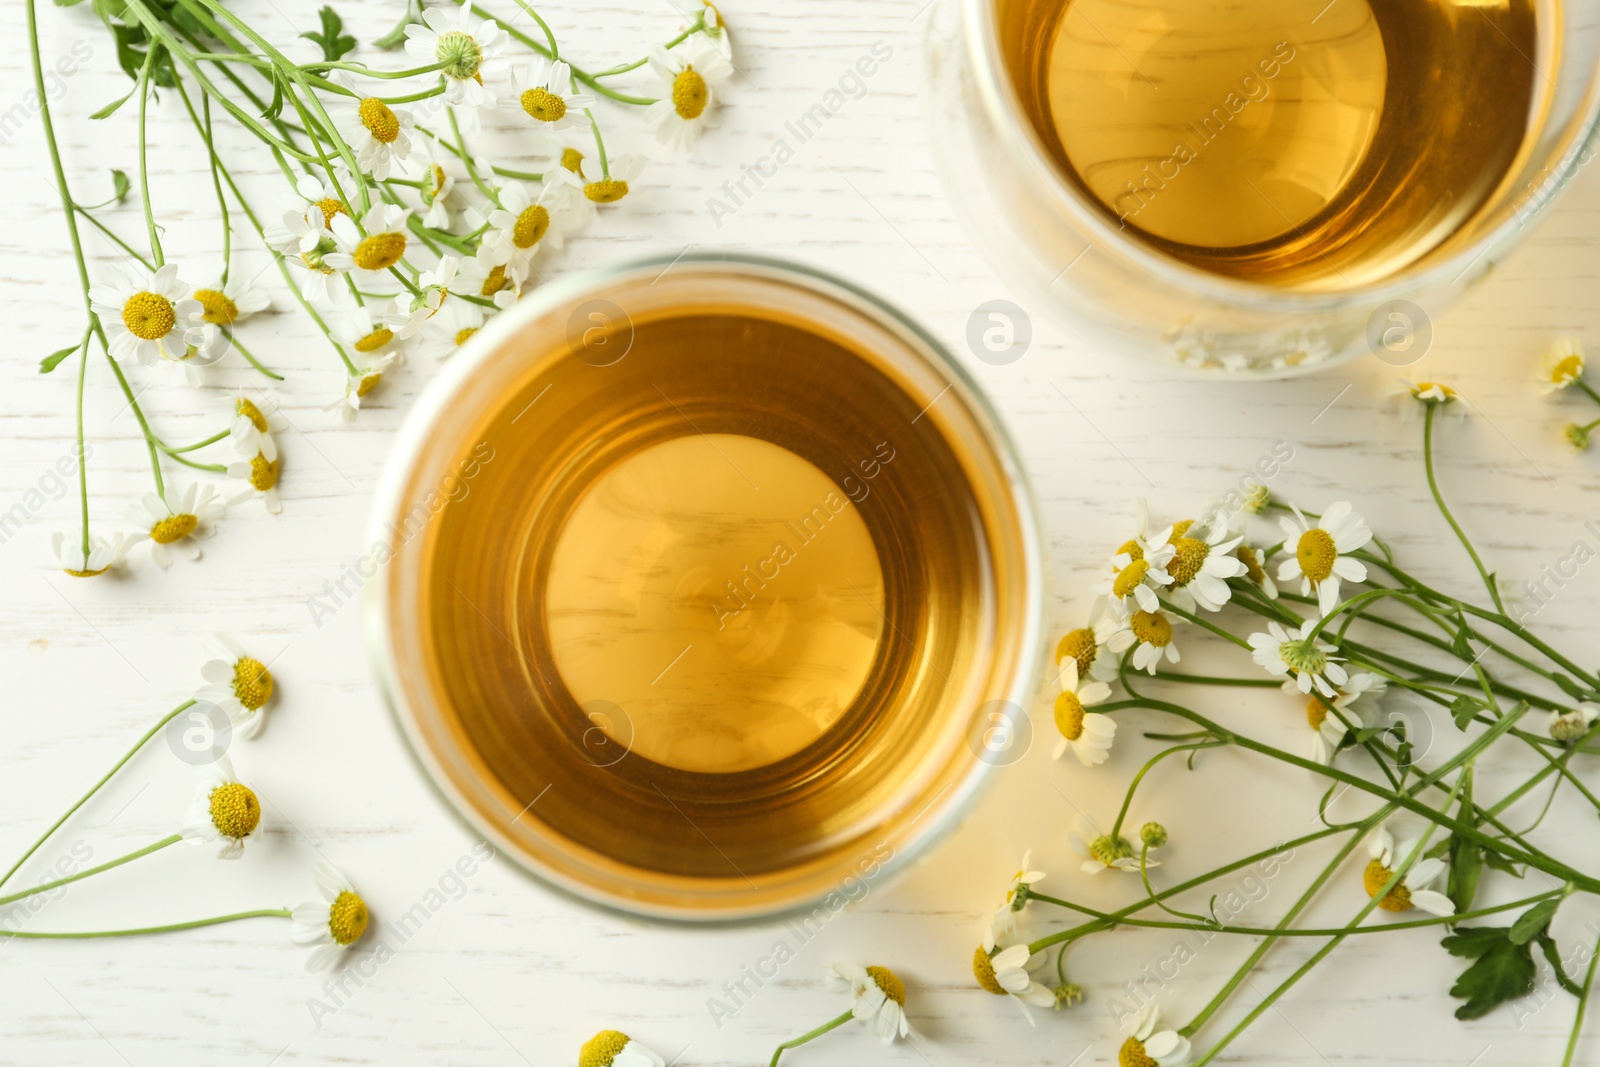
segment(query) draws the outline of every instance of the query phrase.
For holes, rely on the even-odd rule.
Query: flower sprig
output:
[[[687,0],[685,21],[633,62],[594,72],[572,62],[546,19],[524,0],[499,15],[475,3],[408,3],[406,15],[375,47],[405,50],[401,63],[374,65],[331,7],[290,46],[216,0],[106,0],[91,7],[118,44],[117,56],[133,87],[92,117],[128,116],[138,136],[132,177],[115,169],[113,198],[98,205],[78,196],[70,184],[45,86],[34,0],[25,3],[39,112],[83,297],[84,325],[75,342],[40,361],[46,374],[75,359],[80,525],[54,539],[63,571],[81,579],[121,570],[134,546],[148,540],[157,565],[194,558],[228,504],[260,499],[270,513],[280,510],[281,458],[272,435],[283,427],[272,393],[240,393],[218,431],[191,443],[174,443],[153,427],[140,401],[145,378],[166,372],[180,385],[205,388],[212,367],[234,357],[268,379],[282,380],[246,347],[247,320],[273,308],[268,287],[242,272],[234,232],[242,226],[271,258],[289,302],[298,306],[325,341],[341,388],[327,409],[351,421],[410,354],[449,355],[484,323],[543,281],[554,257],[597,213],[630,198],[643,170],[643,155],[609,151],[605,108],[637,113],[660,144],[686,149],[715,124],[732,68],[731,38],[715,7]],[[94,350],[103,357],[147,445],[151,484],[132,533],[103,537],[92,532],[83,397]],[[149,121],[158,107],[186,120],[205,164],[220,223],[221,258],[214,271],[169,258],[157,218],[150,160]],[[213,112],[251,135],[279,167],[282,184],[264,194],[243,189],[217,134]],[[533,171],[492,158],[489,136],[509,121],[523,148],[546,160]],[[172,464],[236,481],[231,495],[207,483],[178,489],[167,482]],[[142,214],[142,237],[119,234],[104,209],[132,197]],[[111,243],[116,263],[92,262],[86,240],[90,233]],[[238,455],[197,457],[228,443]]]
[[[1179,725],[1143,730],[1163,747],[1135,770],[1109,831],[1081,817],[1071,838],[1085,871],[1138,874],[1142,896],[1111,912],[1083,905],[1025,863],[986,925],[972,965],[978,987],[1027,1005],[1071,1005],[1083,991],[1066,977],[1065,954],[1082,939],[1123,926],[1257,938],[1249,957],[1185,1025],[1168,1027],[1153,999],[1127,1007],[1132,1026],[1118,1050],[1119,1062],[1170,1067],[1211,1063],[1288,990],[1351,936],[1441,934],[1444,950],[1469,962],[1451,989],[1461,1018],[1473,1018],[1533,992],[1534,951],[1550,961],[1561,987],[1579,998],[1564,1066],[1571,1065],[1594,969],[1580,982],[1565,972],[1550,923],[1570,895],[1600,893],[1600,877],[1530,836],[1563,791],[1600,816],[1600,799],[1571,764],[1600,752],[1600,678],[1536,634],[1516,612],[1441,493],[1434,451],[1439,420],[1461,407],[1460,394],[1444,383],[1418,382],[1402,393],[1403,408],[1421,420],[1424,467],[1434,503],[1483,584],[1481,597],[1451,595],[1409,573],[1348,500],[1312,513],[1256,492],[1238,520],[1220,506],[1157,529],[1142,501],[1129,539],[1115,550],[1091,623],[1061,638],[1053,716],[1063,742],[1092,766],[1109,761],[1129,714],[1151,714]],[[1192,770],[1207,751],[1224,746],[1300,768],[1318,788],[1305,797],[1321,827],[1208,871],[1188,876],[1164,826],[1146,821],[1135,835],[1128,818],[1144,782],[1179,755]],[[1201,893],[1228,874],[1286,860],[1307,845],[1325,841],[1338,846],[1326,864],[1272,924],[1247,924]],[[1304,749],[1292,752],[1199,710],[1200,697],[1220,689],[1281,690],[1285,715],[1306,725]],[[1200,1045],[1200,1034],[1226,1003],[1250,990],[1264,956],[1286,937],[1322,942],[1306,962],[1246,1010],[1232,1028]],[[1242,671],[1201,675],[1176,669],[1175,623],[1233,649]],[[1477,770],[1507,746],[1535,755],[1539,769],[1496,797],[1486,796]],[[1529,868],[1546,875],[1549,887],[1504,904],[1481,905],[1481,888],[1490,877],[1519,877]],[[1421,701],[1458,732],[1460,744],[1433,746],[1421,718],[1382,709],[1399,692]],[[1313,899],[1347,900],[1351,917],[1342,925],[1309,929],[1298,921]],[[1075,914],[1079,923],[1026,941],[1018,930],[1043,907]],[[1509,809],[1536,792],[1546,793],[1531,826],[1509,824]],[[1581,382],[1582,361],[1569,350],[1550,370],[1551,381]],[[1254,515],[1277,517],[1277,537],[1247,544]],[[1335,817],[1334,802],[1364,807],[1352,818]],[[1054,954],[1055,984],[1042,975]],[[1153,875],[1157,848],[1167,864]]]

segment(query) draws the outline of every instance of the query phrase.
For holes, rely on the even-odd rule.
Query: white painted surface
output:
[[[964,830],[916,872],[833,921],[808,944],[781,930],[693,934],[628,925],[557,901],[501,862],[482,868],[318,1028],[307,1001],[330,1001],[277,920],[130,941],[0,944],[0,1061],[8,1064],[549,1063],[570,1060],[593,1031],[615,1025],[687,1065],[765,1062],[774,1044],[838,1013],[818,973],[832,959],[889,964],[910,984],[914,1044],[881,1050],[856,1028],[790,1055],[802,1063],[1114,1063],[1119,1036],[1108,1013],[1120,986],[1173,952],[1169,935],[1124,931],[1097,939],[1071,959],[1087,1003],[1030,1031],[1011,1008],[971,986],[975,925],[1026,846],[1051,875],[1044,888],[1101,903],[1132,900],[1133,885],[1079,876],[1064,837],[1074,804],[1108,818],[1136,761],[1137,741],[1097,772],[1049,762],[1046,743],[1007,773]],[[353,607],[316,630],[305,602],[362,551],[367,497],[400,419],[434,367],[417,358],[351,427],[320,410],[341,385],[335,361],[299,313],[284,311],[248,326],[258,354],[285,373],[284,515],[238,506],[199,563],[159,573],[140,551],[127,581],[72,582],[49,564],[49,532],[75,525],[75,497],[53,500],[0,549],[0,674],[6,685],[0,758],[0,852],[8,862],[154,719],[198,684],[202,635],[224,629],[272,661],[281,689],[266,735],[234,753],[267,802],[272,833],[233,865],[181,847],[77,887],[28,922],[36,930],[163,922],[310,898],[304,867],[320,853],[344,868],[384,920],[418,903],[474,844],[420,780],[387,720],[367,673]],[[1004,291],[955,225],[925,149],[917,90],[921,21],[916,0],[735,0],[726,7],[741,53],[724,125],[691,159],[653,164],[632,199],[573,244],[563,262],[574,267],[697,244],[788,254],[861,282],[913,312],[961,353],[968,313]],[[1110,360],[1038,319],[1033,350],[1007,368],[969,362],[1018,435],[1049,526],[1059,624],[1076,623],[1105,551],[1126,537],[1135,493],[1172,517],[1231,484],[1280,439],[1296,451],[1273,487],[1315,505],[1350,497],[1419,573],[1467,590],[1471,570],[1426,502],[1416,433],[1383,409],[1395,372],[1370,360],[1289,384],[1180,381],[1161,367]],[[1426,366],[1472,398],[1473,418],[1443,436],[1440,475],[1491,564],[1518,582],[1566,554],[1600,512],[1594,457],[1571,454],[1556,432],[1588,402],[1542,402],[1527,377],[1540,350],[1562,332],[1600,339],[1595,262],[1600,239],[1600,180],[1586,172],[1516,256],[1443,322]],[[1229,1057],[1274,1064],[1558,1062],[1573,1004],[1565,995],[1522,1023],[1508,1011],[1462,1026],[1444,992],[1456,968],[1428,934],[1354,939],[1262,1019]],[[9,509],[72,446],[71,372],[39,377],[35,361],[78,336],[80,307],[39,130],[31,123],[4,144],[6,325],[13,344],[0,401],[0,504]],[[1217,864],[1308,825],[1317,790],[1300,775],[1228,754],[1205,761],[1199,774],[1157,773],[1135,812],[1164,820],[1175,837],[1163,879]],[[88,40],[94,55],[55,103],[58,127],[81,197],[110,186],[105,167],[134,165],[129,116],[92,124],[85,116],[128,88],[87,8],[41,10],[47,56]],[[29,866],[28,881],[78,843],[101,862],[172,831],[193,789],[191,773],[158,744],[144,753]],[[203,163],[172,99],[152,112],[153,174],[169,252],[197,278],[217,267],[218,235]],[[706,202],[880,39],[894,57],[735,217],[713,226]],[[108,532],[148,482],[142,445],[101,362],[88,388],[95,523]],[[569,49],[598,66],[636,54],[676,18],[664,2],[549,5]],[[155,422],[172,441],[196,440],[219,427],[223,387],[260,381],[231,365],[201,396],[134,369]],[[1539,619],[1580,661],[1593,662],[1593,574],[1585,569]],[[1173,1016],[1186,1020],[1249,948],[1214,943],[1162,992]],[[719,1029],[706,1004],[784,938],[798,957]],[[0,47],[0,112],[21,100],[28,80],[17,6]],[[239,4],[280,42],[313,21],[311,2]],[[1250,918],[1268,922],[1312,873],[1309,852],[1272,881]],[[232,135],[233,160],[256,192],[272,189],[272,161]],[[1560,805],[1545,829],[1583,839],[1595,870],[1593,815]],[[1311,951],[1301,944],[1273,951],[1253,986],[1263,994]],[[365,41],[391,24],[393,5],[341,3]],[[1299,706],[1238,721],[1297,745]],[[1352,914],[1361,899],[1354,866],[1336,882],[1322,920]],[[143,232],[131,202],[110,216],[130,238]],[[1577,1062],[1600,1060],[1596,1037]]]

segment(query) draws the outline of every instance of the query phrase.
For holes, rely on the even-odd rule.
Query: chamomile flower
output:
[[[460,275],[462,292],[492,300],[498,308],[505,309],[515,304],[520,297],[526,271],[506,261],[500,261],[490,248],[480,245],[478,255],[463,261]]]
[[[1317,623],[1306,621],[1298,631],[1287,630],[1274,620],[1268,623],[1268,632],[1250,634],[1249,641],[1254,661],[1273,675],[1281,677],[1291,675],[1299,692],[1309,695],[1314,690],[1332,700],[1337,694],[1337,688],[1349,682],[1348,673],[1333,654],[1336,647],[1311,635]]]
[[[340,250],[348,254],[354,267],[370,272],[383,272],[398,264],[406,252],[408,239],[404,221],[410,213],[403,206],[377,203],[362,217],[360,229],[349,215],[337,215],[332,222],[332,234]]]
[[[1091,626],[1071,630],[1061,638],[1056,649],[1058,668],[1064,669],[1068,659],[1072,662],[1079,678],[1089,677],[1099,681],[1109,681],[1117,677],[1118,667],[1115,656],[1108,646],[1112,638],[1122,627],[1114,618],[1101,618]]]
[[[689,21],[679,27],[679,33],[688,32],[698,25],[699,33],[731,61],[733,57],[732,52],[731,35],[716,6],[708,0],[669,0]]]
[[[1245,497],[1242,504],[1243,510],[1249,514],[1258,515],[1264,514],[1267,509],[1272,502],[1272,495],[1270,489],[1264,484],[1256,484]]]
[[[296,180],[292,192],[280,205],[279,222],[268,224],[264,236],[271,247],[288,255],[297,255],[314,249],[322,231],[328,230],[337,214],[348,214],[349,209],[332,182],[311,174],[304,174]],[[341,185],[349,182],[348,174],[335,162],[335,173],[340,177]]]
[[[393,351],[369,360],[366,364],[348,377],[344,391],[340,398],[325,406],[324,410],[337,411],[344,422],[353,421],[361,407],[363,399],[381,384],[384,373],[396,362],[397,356]]]
[[[388,180],[412,151],[409,132],[413,125],[411,113],[403,107],[394,107],[375,96],[341,98],[329,105],[330,114],[338,131],[353,151],[359,168],[380,181]],[[357,89],[353,79],[340,77],[339,81],[348,88]]]
[[[441,312],[430,320],[421,336],[422,349],[440,360],[447,358],[470,339],[484,324],[483,312],[478,305],[459,301],[451,301]]]
[[[584,176],[585,156],[579,149],[569,146],[561,147],[558,164],[544,171],[546,205],[562,213],[567,219],[566,229],[571,233],[577,232],[592,222],[597,213],[596,203],[586,197],[587,180]]]
[[[191,297],[201,305],[201,321],[218,327],[229,327],[269,307],[270,301],[267,291],[234,277],[217,287],[204,287],[194,290]]]
[[[1110,869],[1137,874],[1140,869],[1140,849],[1121,834],[1106,834],[1101,832],[1094,822],[1085,816],[1080,815],[1074,819],[1074,826],[1068,835],[1069,845],[1085,859],[1080,868],[1084,873],[1093,874]],[[1146,856],[1145,867],[1158,867],[1161,862]]]
[[[350,251],[342,246],[332,233],[306,217],[289,210],[283,217],[285,227],[293,233],[298,227],[303,231],[296,239],[297,253],[285,256],[284,262],[288,265],[301,295],[307,302],[323,304],[343,303],[346,291],[337,283],[339,276],[354,268],[355,260]],[[348,215],[337,215],[334,221],[349,224]]]
[[[1332,700],[1315,694],[1304,697],[1308,724],[1313,734],[1308,756],[1319,763],[1331,764],[1337,753],[1349,738],[1353,729],[1359,729],[1367,725],[1371,712],[1386,690],[1387,682],[1380,677],[1366,672],[1355,672],[1340,686]],[[1297,681],[1290,679],[1283,684],[1286,691],[1299,694]]]
[[[243,480],[248,485],[228,501],[230,505],[243,503],[251,499],[260,499],[270,514],[278,514],[282,511],[280,494],[277,488],[281,469],[281,461],[277,459],[268,459],[264,453],[259,453],[247,461],[237,461],[229,464],[226,469],[229,476]]]
[[[1227,580],[1245,575],[1248,567],[1232,554],[1242,543],[1242,537],[1230,537],[1228,525],[1221,513],[1217,513],[1203,530],[1191,529],[1182,534],[1174,534],[1169,547],[1174,551],[1163,567],[1171,582],[1170,595],[1179,606],[1192,612],[1196,607],[1215,612],[1230,600],[1232,591]],[[1197,532],[1202,536],[1189,536]]]
[[[169,263],[152,272],[135,268],[115,283],[94,285],[88,290],[93,309],[105,327],[108,336],[110,355],[119,360],[134,359],[143,366],[154,366],[159,359],[183,360],[190,346],[204,343],[204,333],[199,324],[203,306],[189,296],[190,287],[178,277],[178,265]]]
[[[1086,713],[1086,707],[1105,700],[1111,695],[1111,688],[1103,681],[1088,681],[1080,684],[1076,660],[1068,657],[1063,664],[1060,678],[1062,690],[1055,698],[1053,714],[1056,727],[1061,736],[1051,757],[1058,760],[1069,748],[1084,766],[1098,765],[1107,761],[1116,731],[1116,721],[1107,715]]]
[[[436,266],[419,274],[417,281],[418,293],[403,292],[396,296],[393,303],[383,315],[384,324],[392,329],[397,337],[407,340],[417,334],[442,308],[455,281],[460,261],[456,256],[445,255]]]
[[[125,567],[127,549],[140,539],[140,535],[115,534],[111,538],[91,537],[88,552],[84,552],[83,539],[75,534],[71,537],[59,531],[52,534],[52,549],[63,571],[70,576],[80,578],[96,577]]]
[[[224,754],[209,766],[181,831],[185,839],[195,844],[222,843],[217,855],[219,859],[235,859],[243,854],[246,839],[260,834],[262,823],[262,808],[257,793],[237,779],[230,761]]]
[[[1144,1006],[1135,1017],[1133,1034],[1125,1040],[1118,1054],[1119,1063],[1133,1067],[1184,1067],[1191,1060],[1192,1050],[1190,1041],[1175,1031],[1161,1028],[1160,1008],[1152,1001]]]
[[[1575,742],[1587,734],[1600,714],[1600,705],[1589,703],[1581,703],[1568,712],[1550,712],[1547,728],[1549,734],[1553,739],[1569,744]]]
[[[245,738],[253,738],[260,730],[265,720],[265,709],[274,691],[274,679],[266,665],[249,655],[229,639],[219,634],[207,642],[209,658],[201,667],[202,676],[208,684],[196,693],[196,699],[210,702],[227,714],[232,728]]]
[[[1372,532],[1347,500],[1330,504],[1314,527],[1296,508],[1295,518],[1284,517],[1279,521],[1285,535],[1285,549],[1293,554],[1280,564],[1277,577],[1281,582],[1300,578],[1303,596],[1316,591],[1320,613],[1326,615],[1338,605],[1341,581],[1361,582],[1366,580],[1368,570],[1360,561],[1349,558],[1349,554],[1366,546],[1372,540]]]
[[[1001,905],[985,922],[983,946],[986,950],[992,950],[1000,937],[1016,935],[1017,915],[1025,907],[1031,885],[1044,879],[1045,872],[1030,869],[1031,854],[1030,850],[1023,855],[1020,869],[1013,875]]]
[[[592,204],[610,204],[623,200],[628,194],[632,183],[637,181],[644,168],[645,162],[643,157],[635,155],[622,155],[608,160],[609,167],[593,180],[586,180],[582,189],[583,197]]]
[[[371,310],[367,305],[358,305],[351,308],[334,323],[333,330],[340,340],[354,350],[362,359],[370,361],[393,355],[399,361],[401,354],[397,332],[388,322],[394,315],[385,311],[383,321],[374,320]]]
[[[494,94],[485,86],[482,72],[485,62],[497,56],[504,47],[508,38],[504,30],[493,19],[477,19],[466,6],[443,5],[426,9],[422,14],[423,24],[407,24],[405,49],[409,55],[426,63],[444,63],[441,73],[446,87],[445,102],[476,108],[495,104]]]
[[[548,193],[556,186],[543,182],[537,189],[516,181],[506,183],[499,193],[499,206],[491,211],[488,220],[492,230],[484,242],[494,258],[513,265],[525,274],[536,258],[547,250],[558,250],[564,245],[563,215]]]
[[[672,51],[656,45],[649,54],[649,66],[659,81],[654,90],[659,98],[645,109],[645,120],[654,130],[659,141],[681,150],[690,148],[704,130],[719,125],[717,96],[722,86],[732,74],[732,67],[727,57],[703,36],[697,34]]]
[[[1565,390],[1583,378],[1586,368],[1586,355],[1582,343],[1574,338],[1563,338],[1551,346],[1542,359],[1537,379],[1540,391],[1546,395]]]
[[[581,1046],[579,1058],[579,1067],[665,1067],[665,1061],[660,1055],[622,1032],[614,1030],[601,1030]]]
[[[130,518],[152,542],[151,557],[163,570],[171,566],[173,554],[192,561],[202,555],[197,540],[211,536],[214,531],[214,523],[224,515],[226,506],[211,487],[192,484],[180,493],[169,491],[165,497],[149,493],[130,512]]]
[[[852,1014],[867,1023],[884,1044],[889,1044],[897,1037],[909,1036],[909,1025],[904,1010],[906,991],[903,982],[887,968],[879,966],[862,967],[854,964],[834,963],[825,970],[825,982],[830,991],[849,995],[852,999]]]
[[[288,421],[277,411],[278,399],[275,393],[268,392],[253,400],[241,388],[233,397],[224,398],[231,408],[228,441],[238,456],[248,459],[261,454],[270,462],[279,458],[272,434],[287,429]]]
[[[1154,675],[1163,659],[1172,664],[1178,663],[1181,657],[1174,640],[1173,620],[1186,621],[1162,611],[1137,610],[1128,616],[1125,629],[1118,630],[1111,639],[1110,647],[1119,655],[1132,646],[1131,664],[1134,668]]]
[[[1418,908],[1440,917],[1454,915],[1455,907],[1449,897],[1431,888],[1446,872],[1446,864],[1440,859],[1424,856],[1415,860],[1402,878],[1377,902],[1380,909],[1396,913]],[[1389,828],[1385,824],[1376,830],[1369,844],[1370,860],[1363,873],[1363,883],[1369,898],[1376,898],[1393,876],[1396,868],[1417,850],[1420,842],[1415,838],[1402,841],[1397,848]]]
[[[1426,380],[1404,382],[1403,388],[1392,396],[1397,403],[1402,421],[1408,423],[1414,422],[1431,407],[1438,407],[1446,414],[1464,418],[1464,403],[1456,390],[1447,384]]]
[[[1140,536],[1127,543],[1111,558],[1111,574],[1098,591],[1107,595],[1107,604],[1115,616],[1124,617],[1135,611],[1156,612],[1161,605],[1156,590],[1169,588],[1175,582],[1166,568],[1176,555],[1176,548],[1169,542],[1173,535],[1173,527],[1167,527],[1148,538]]]
[[[1591,434],[1594,424],[1585,425],[1576,423],[1568,423],[1563,427],[1562,432],[1563,439],[1575,450],[1581,452],[1587,451],[1591,445]]]
[[[973,962],[974,975],[980,988],[995,995],[1011,997],[1031,1025],[1035,1025],[1027,1006],[1053,1007],[1056,999],[1054,991],[1032,979],[1028,968],[1035,962],[1024,943],[1003,949],[993,955],[981,945],[975,950]]]
[[[410,158],[414,165],[414,177],[420,181],[419,193],[424,209],[421,219],[424,225],[436,230],[448,231],[454,214],[465,208],[466,204],[462,197],[455,177],[446,166],[448,154],[435,148],[432,140],[423,140],[420,151],[414,151]]]
[[[367,929],[370,917],[366,904],[341,874],[326,863],[319,863],[311,871],[322,899],[295,907],[292,912],[291,938],[296,944],[316,946],[307,960],[306,969],[312,972],[324,971],[334,966],[343,951],[360,938]]]
[[[1279,595],[1277,585],[1265,569],[1265,557],[1262,549],[1242,544],[1235,551],[1235,556],[1244,566],[1244,577],[1260,589],[1262,593],[1270,599],[1276,600]]]
[[[535,56],[529,63],[520,65],[513,70],[512,80],[515,96],[502,101],[502,106],[526,116],[540,132],[552,133],[576,128],[587,129],[592,123],[585,111],[595,105],[596,99],[592,94],[575,90],[569,64]]]

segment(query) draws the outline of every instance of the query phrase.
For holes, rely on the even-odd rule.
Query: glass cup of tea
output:
[[[1244,374],[1287,374],[1370,351],[1396,365],[1421,359],[1431,336],[1431,318],[1484,277],[1592,156],[1600,102],[1600,28],[1592,6],[1560,0],[936,0],[925,47],[925,102],[932,145],[955,210],[997,271],[1031,300],[1104,344],[1201,368]]]
[[[694,923],[735,923],[834,912],[916,858],[956,825],[990,775],[1029,749],[1029,715],[1042,655],[1041,538],[1015,449],[977,387],[932,337],[874,297],[805,267],[742,256],[689,255],[627,264],[545,284],[486,327],[453,357],[408,418],[374,504],[366,616],[375,671],[404,736],[427,775],[473,829],[545,883],[581,900],[633,916]]]

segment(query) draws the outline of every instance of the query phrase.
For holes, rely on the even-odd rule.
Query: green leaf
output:
[[[1482,703],[1466,695],[1459,695],[1451,704],[1451,714],[1456,727],[1461,730],[1465,730],[1467,726],[1482,708]]]
[[[130,99],[133,94],[133,90],[130,90],[127,94],[105,106],[88,117],[93,120],[99,120],[107,118],[117,111],[118,109]]]
[[[1524,871],[1498,853],[1492,850],[1482,850],[1481,854],[1484,862],[1491,869],[1519,878],[1524,877]]]
[[[1441,941],[1442,946],[1453,955],[1474,960],[1451,987],[1450,994],[1465,1001],[1454,1013],[1459,1020],[1480,1018],[1502,1003],[1528,995],[1535,989],[1536,970],[1529,945],[1512,943],[1507,928],[1461,927]]]
[[[1588,698],[1588,694],[1571,678],[1564,674],[1557,672],[1552,674],[1553,681],[1569,696],[1576,700],[1584,700]]]
[[[272,121],[279,118],[285,101],[283,87],[283,83],[275,68],[272,73],[273,96],[267,107],[262,111],[262,117]]]
[[[127,174],[122,170],[113,168],[112,173],[114,189],[113,197],[114,201],[120,203],[128,194],[131,188],[131,183]]]
[[[39,369],[40,373],[50,373],[64,360],[79,350],[80,345],[74,345],[57,351],[46,357],[40,361]]]
[[[325,61],[334,62],[355,49],[357,42],[354,36],[343,33],[342,18],[329,6],[323,6],[318,12],[322,28],[317,32],[303,32],[300,36],[320,45]]]
[[[1546,930],[1535,938],[1552,969],[1557,982],[1562,988],[1578,998],[1585,994],[1582,987],[1567,975],[1556,943]]]
[[[1507,937],[1513,944],[1524,945],[1545,931],[1560,905],[1562,898],[1556,897],[1535,904],[1515,920]]]
[[[414,3],[408,0],[406,13],[390,32],[372,42],[374,47],[385,50],[391,50],[402,46],[406,39],[406,28],[418,21],[418,12]]]

